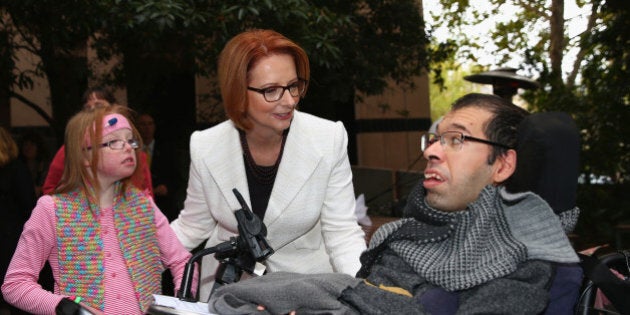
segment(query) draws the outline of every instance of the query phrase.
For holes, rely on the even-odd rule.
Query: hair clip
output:
[[[114,118],[109,119],[106,125],[106,127],[110,127],[116,124],[118,120],[115,116]]]

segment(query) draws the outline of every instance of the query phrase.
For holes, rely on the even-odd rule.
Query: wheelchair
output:
[[[630,250],[618,250],[600,255],[596,252],[590,256],[582,256],[582,266],[585,272],[585,279],[581,293],[575,311],[575,315],[608,314],[630,314]]]
[[[546,200],[560,219],[567,234],[571,233],[579,215],[576,205],[577,181],[579,174],[579,154],[580,148],[579,131],[572,118],[567,113],[553,112],[531,114],[519,125],[519,137],[516,148],[518,157],[516,172],[505,186],[511,192],[531,191],[536,193]],[[590,256],[580,255],[581,262],[577,265],[557,266],[556,273],[550,291],[550,303],[544,314],[574,314],[578,315],[601,314],[630,314],[630,250],[620,250],[601,256],[596,255]],[[610,302],[610,309],[597,308],[602,292]],[[622,281],[618,275],[627,279]]]

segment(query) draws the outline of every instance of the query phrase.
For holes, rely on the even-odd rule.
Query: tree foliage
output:
[[[25,89],[33,88],[33,77],[47,77],[50,86],[51,102],[58,105],[53,108],[53,117],[66,117],[76,111],[76,105],[85,87],[87,76],[87,66],[84,51],[89,34],[94,30],[90,19],[86,19],[87,16],[94,16],[97,12],[89,6],[89,1],[58,2],[45,0],[41,1],[24,0],[26,1],[3,1],[0,7],[1,20],[0,27],[7,35],[9,39],[9,57],[15,60],[18,48],[27,51],[42,59],[30,69],[10,69],[13,74],[10,82],[1,82]],[[12,90],[9,94],[42,113],[41,104],[36,104]],[[43,116],[58,130],[63,129],[64,120]],[[77,7],[82,8],[81,12],[73,9]],[[17,63],[13,62],[14,68]]]
[[[584,45],[589,51],[582,74],[584,83],[583,87],[580,91],[583,96],[583,100],[578,107],[578,121],[584,128],[583,134],[586,145],[583,153],[586,160],[590,161],[588,172],[596,174],[608,174],[616,181],[630,181],[630,124],[630,62],[630,4],[626,1],[617,0],[607,2],[601,9],[602,24],[584,40]]]
[[[582,132],[582,171],[586,174],[609,175],[617,182],[627,181],[630,155],[627,142],[628,128],[624,121],[628,121],[628,81],[626,59],[630,49],[627,40],[628,19],[626,2],[619,0],[568,0],[583,8],[588,8],[584,32],[569,37],[569,20],[564,19],[565,0],[532,1],[512,0],[488,0],[490,7],[483,11],[474,9],[472,2],[457,0],[437,0],[445,9],[441,15],[433,17],[436,22],[435,27],[447,25],[454,30],[462,30],[471,25],[482,23],[490,17],[498,15],[510,17],[490,26],[486,35],[493,39],[491,43],[481,42],[478,34],[461,31],[446,41],[452,50],[452,40],[457,41],[457,51],[450,54],[459,60],[466,59],[477,63],[480,57],[473,53],[484,47],[495,47],[487,53],[494,55],[494,63],[488,66],[497,68],[517,58],[522,58],[521,71],[532,76],[537,76],[542,88],[524,95],[533,111],[564,111],[572,114]],[[566,57],[570,51],[575,52],[573,64],[568,64]],[[433,37],[434,45],[441,43],[440,39]]]
[[[382,92],[390,78],[402,85],[411,87],[414,76],[418,75],[427,64],[426,43],[421,12],[415,0],[369,0],[365,1],[315,0],[266,0],[262,1],[242,0],[226,1],[204,0],[116,0],[73,1],[26,0],[22,1],[3,1],[0,8],[6,16],[2,27],[23,38],[25,43],[12,42],[12,49],[26,48],[42,59],[33,72],[21,72],[13,78],[13,83],[27,88],[33,76],[46,76],[51,86],[53,116],[61,125],[76,108],[80,94],[85,89],[90,67],[86,63],[85,46],[89,38],[101,61],[110,62],[115,55],[120,61],[107,76],[96,79],[127,86],[133,78],[128,70],[135,66],[134,71],[150,74],[168,67],[189,69],[197,74],[212,76],[215,71],[217,56],[227,39],[248,28],[274,28],[302,45],[309,55],[313,69],[313,80],[311,87],[318,93],[309,93],[304,107],[315,109],[342,103],[352,106],[356,91],[370,95]],[[77,70],[63,86],[56,85],[70,69]],[[77,95],[64,99],[54,95]]]
[[[480,85],[465,81],[463,77],[476,73],[478,69],[474,68],[472,69],[465,66],[467,65],[459,65],[445,62],[439,66],[441,73],[431,73],[431,81],[436,82],[436,76],[443,80],[444,84],[431,84],[429,89],[430,93],[431,107],[431,117],[434,121],[440,117],[444,116],[450,109],[450,107],[457,99],[470,92],[482,92]]]

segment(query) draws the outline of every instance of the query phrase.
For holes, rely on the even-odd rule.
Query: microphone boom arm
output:
[[[242,208],[234,212],[237,222],[239,235],[235,237],[231,237],[230,240],[199,251],[192,255],[186,265],[178,294],[179,299],[190,302],[195,302],[196,298],[192,296],[191,290],[194,273],[194,266],[197,261],[204,256],[214,253],[216,258],[221,260],[221,264],[218,269],[225,269],[223,265],[227,264],[236,265],[234,261],[241,262],[261,262],[274,253],[274,251],[268,243],[266,239],[267,230],[263,222],[250,210],[240,192],[235,188],[232,190]],[[232,266],[232,268],[240,270],[243,266]],[[254,266],[246,266],[245,270],[252,270]],[[215,287],[218,282],[215,278]]]

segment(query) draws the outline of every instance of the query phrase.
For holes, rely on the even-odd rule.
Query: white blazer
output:
[[[281,271],[307,273],[340,272],[354,275],[360,267],[359,255],[366,249],[363,231],[357,223],[352,175],[347,153],[347,134],[342,122],[333,122],[308,114],[295,111],[281,161],[263,222],[267,228],[267,239],[275,252],[265,262],[268,272]],[[193,133],[190,142],[191,162],[187,195],[184,206],[178,217],[171,225],[180,241],[190,250],[194,248],[207,239],[206,248],[228,240],[238,234],[237,222],[233,212],[241,208],[231,189],[237,188],[247,203],[251,204],[241,145],[236,127],[228,120],[214,127]],[[214,283],[214,276],[218,263],[212,254],[202,260],[200,300],[207,301]]]

